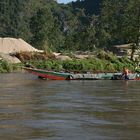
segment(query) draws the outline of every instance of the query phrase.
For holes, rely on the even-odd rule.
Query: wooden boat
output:
[[[44,77],[44,79],[57,80],[125,80],[122,75],[121,73],[72,73],[58,72],[45,70],[33,68],[24,67],[25,70],[34,75],[38,76],[38,77],[43,79]],[[128,80],[140,80],[140,73],[130,73],[128,76]]]

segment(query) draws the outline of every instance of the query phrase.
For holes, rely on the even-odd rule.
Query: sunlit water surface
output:
[[[136,140],[140,139],[140,81],[102,81],[98,80],[96,81],[53,81],[41,80],[36,77],[26,73],[13,73],[11,74],[0,74],[0,140]]]

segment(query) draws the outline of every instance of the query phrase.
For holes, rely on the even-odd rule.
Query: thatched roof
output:
[[[0,53],[4,53],[6,54],[18,52],[30,52],[39,51],[33,47],[29,44],[23,40],[19,38],[20,39],[10,38],[6,37],[8,38],[0,38]]]

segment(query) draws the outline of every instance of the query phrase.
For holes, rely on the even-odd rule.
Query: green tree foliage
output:
[[[15,38],[22,37],[24,39],[28,40],[30,35],[30,31],[28,26],[29,26],[28,22],[27,5],[27,0],[9,0],[1,0],[0,3],[0,14],[1,12],[0,19],[0,36],[3,37],[8,37],[6,36],[13,37],[17,37]]]
[[[54,0],[0,0],[0,37],[10,37],[23,38],[34,46],[40,49],[45,49],[49,48],[56,51],[69,50],[92,50],[99,47],[106,48],[110,49],[113,45],[120,44],[129,43],[133,43],[134,49],[138,48],[140,32],[140,16],[139,18],[140,0],[78,0],[74,2],[67,4],[59,4]]]
[[[138,0],[129,0],[129,1],[125,10],[124,19],[123,25],[124,27],[124,31],[123,31],[125,39],[126,39],[128,43],[132,43],[132,50],[131,59],[133,59],[133,56],[136,49],[139,48],[140,38],[140,1]]]
[[[122,34],[123,28],[123,16],[125,11],[124,10],[126,9],[127,1],[121,0],[115,0],[117,1],[111,0],[104,0],[102,4],[101,19],[100,23],[101,29],[100,31],[101,37],[100,39],[101,47],[104,43],[106,47],[109,47],[115,44],[121,44],[125,43],[125,39],[124,41]]]
[[[30,25],[32,34],[33,34],[32,40],[31,40],[33,45],[38,46],[36,47],[43,49],[40,47],[44,46],[46,41],[48,42],[48,36],[53,27],[53,19],[51,14],[48,8],[41,8],[43,9],[38,9],[36,13],[34,13],[36,14],[32,16]]]
[[[125,10],[124,16],[124,20],[123,24],[125,31],[124,29],[125,38],[126,38],[128,42],[132,43],[136,43],[138,45],[139,38],[140,36],[140,1],[138,0],[129,0],[129,1]]]

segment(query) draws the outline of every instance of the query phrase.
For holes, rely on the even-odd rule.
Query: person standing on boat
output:
[[[128,80],[130,78],[128,76],[129,72],[128,68],[124,67],[123,69],[122,76],[125,80]]]

